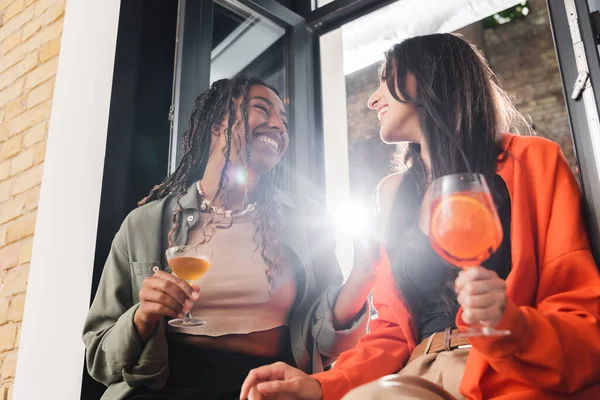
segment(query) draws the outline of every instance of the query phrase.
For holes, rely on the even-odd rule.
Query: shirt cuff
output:
[[[482,353],[486,357],[492,359],[500,359],[512,356],[520,350],[524,344],[524,338],[527,331],[527,323],[523,312],[511,299],[507,297],[504,312],[501,321],[494,329],[503,330],[509,330],[510,334],[506,336],[481,336],[469,338],[469,341],[475,349]],[[462,319],[463,310],[461,306],[456,318],[456,324],[460,331],[466,330],[469,326]]]
[[[322,390],[322,400],[338,400],[351,390],[351,385],[347,378],[339,371],[334,368],[334,369],[324,372],[317,373],[312,375],[320,383]]]
[[[342,352],[350,349],[354,347],[360,338],[366,334],[369,319],[370,309],[370,302],[367,300],[351,325],[347,329],[336,330],[334,324],[333,307],[339,293],[340,288],[328,290],[315,312],[315,321],[313,325],[312,331],[320,353],[324,356],[329,357],[336,357]]]

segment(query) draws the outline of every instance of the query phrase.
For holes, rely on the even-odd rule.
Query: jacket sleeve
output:
[[[133,317],[139,305],[133,303],[131,273],[125,229],[126,220],[114,240],[100,280],[99,287],[85,322],[83,339],[86,349],[86,363],[88,371],[93,378],[107,385],[124,380],[132,387],[144,384],[150,387],[162,386],[164,382],[156,377],[167,375],[163,372],[167,368],[166,354],[157,350],[163,346],[156,346],[156,342],[160,340],[155,332],[145,344],[140,340],[133,322]]]
[[[555,184],[546,232],[538,233],[546,240],[540,257],[543,261],[539,273],[538,288],[535,307],[518,307],[509,298],[499,328],[511,330],[511,336],[499,338],[472,338],[471,343],[476,350],[482,353],[493,369],[503,375],[545,391],[568,394],[597,382],[600,369],[600,277],[589,247],[587,236],[582,221],[581,197],[579,187],[562,154],[558,151],[554,180]],[[464,327],[460,311],[457,317],[457,325]]]
[[[310,218],[312,226],[309,230],[309,248],[313,260],[314,276],[319,297],[311,309],[312,321],[311,332],[317,351],[321,355],[324,366],[330,365],[342,352],[355,346],[359,339],[366,334],[370,310],[368,299],[362,308],[350,325],[344,329],[338,329],[334,328],[333,310],[342,285],[343,278],[338,260],[335,253],[335,237],[329,216],[324,211],[319,216]]]
[[[323,394],[323,400],[339,400],[348,392],[354,388],[390,374],[398,372],[406,363],[414,346],[409,345],[409,340],[412,336],[409,315],[402,303],[388,264],[378,268],[378,277],[373,296],[374,306],[379,314],[370,321],[370,332],[360,340],[356,347],[341,354],[331,370],[312,375],[321,383]],[[405,310],[399,314],[407,317],[404,321],[398,321],[398,309]]]

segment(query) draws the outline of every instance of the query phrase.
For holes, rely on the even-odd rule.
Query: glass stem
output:
[[[190,323],[192,320],[193,319],[191,314],[191,310],[185,313],[184,316],[183,322],[186,323]],[[192,282],[192,281],[186,280],[186,281],[190,286]]]
[[[192,319],[192,317],[190,311],[189,311],[184,314],[184,323],[190,323]]]

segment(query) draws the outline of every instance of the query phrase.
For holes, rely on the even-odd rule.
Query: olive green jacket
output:
[[[160,389],[166,384],[168,377],[168,346],[166,336],[166,319],[161,320],[153,334],[145,344],[141,341],[133,324],[133,316],[139,304],[138,294],[144,279],[152,275],[154,265],[169,272],[164,253],[168,244],[167,236],[172,224],[172,215],[178,207],[175,196],[169,196],[131,211],[115,237],[101,277],[99,287],[85,323],[83,339],[86,347],[86,360],[88,371],[92,377],[108,386],[102,399],[124,399],[135,387],[146,386],[152,389]],[[292,310],[290,325],[291,349],[298,367],[308,373],[320,372],[343,351],[353,347],[366,332],[369,312],[368,302],[349,329],[336,331],[333,325],[332,311],[342,283],[342,276],[335,253],[335,239],[326,213],[316,203],[305,200],[299,201],[280,191],[278,195],[284,207],[284,226],[281,241],[296,273],[297,294]],[[190,189],[179,201],[182,211],[179,215],[179,228],[173,235],[174,246],[187,243],[188,232],[198,221],[199,216],[197,191]]]

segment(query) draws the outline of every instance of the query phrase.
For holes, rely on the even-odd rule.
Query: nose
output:
[[[268,124],[269,128],[273,129],[277,129],[277,130],[282,133],[287,130],[286,129],[285,125],[282,119],[278,116],[273,113],[270,118],[269,117]]]
[[[380,92],[379,88],[374,92],[372,94],[367,101],[367,105],[369,109],[377,109],[377,105],[380,99]]]

